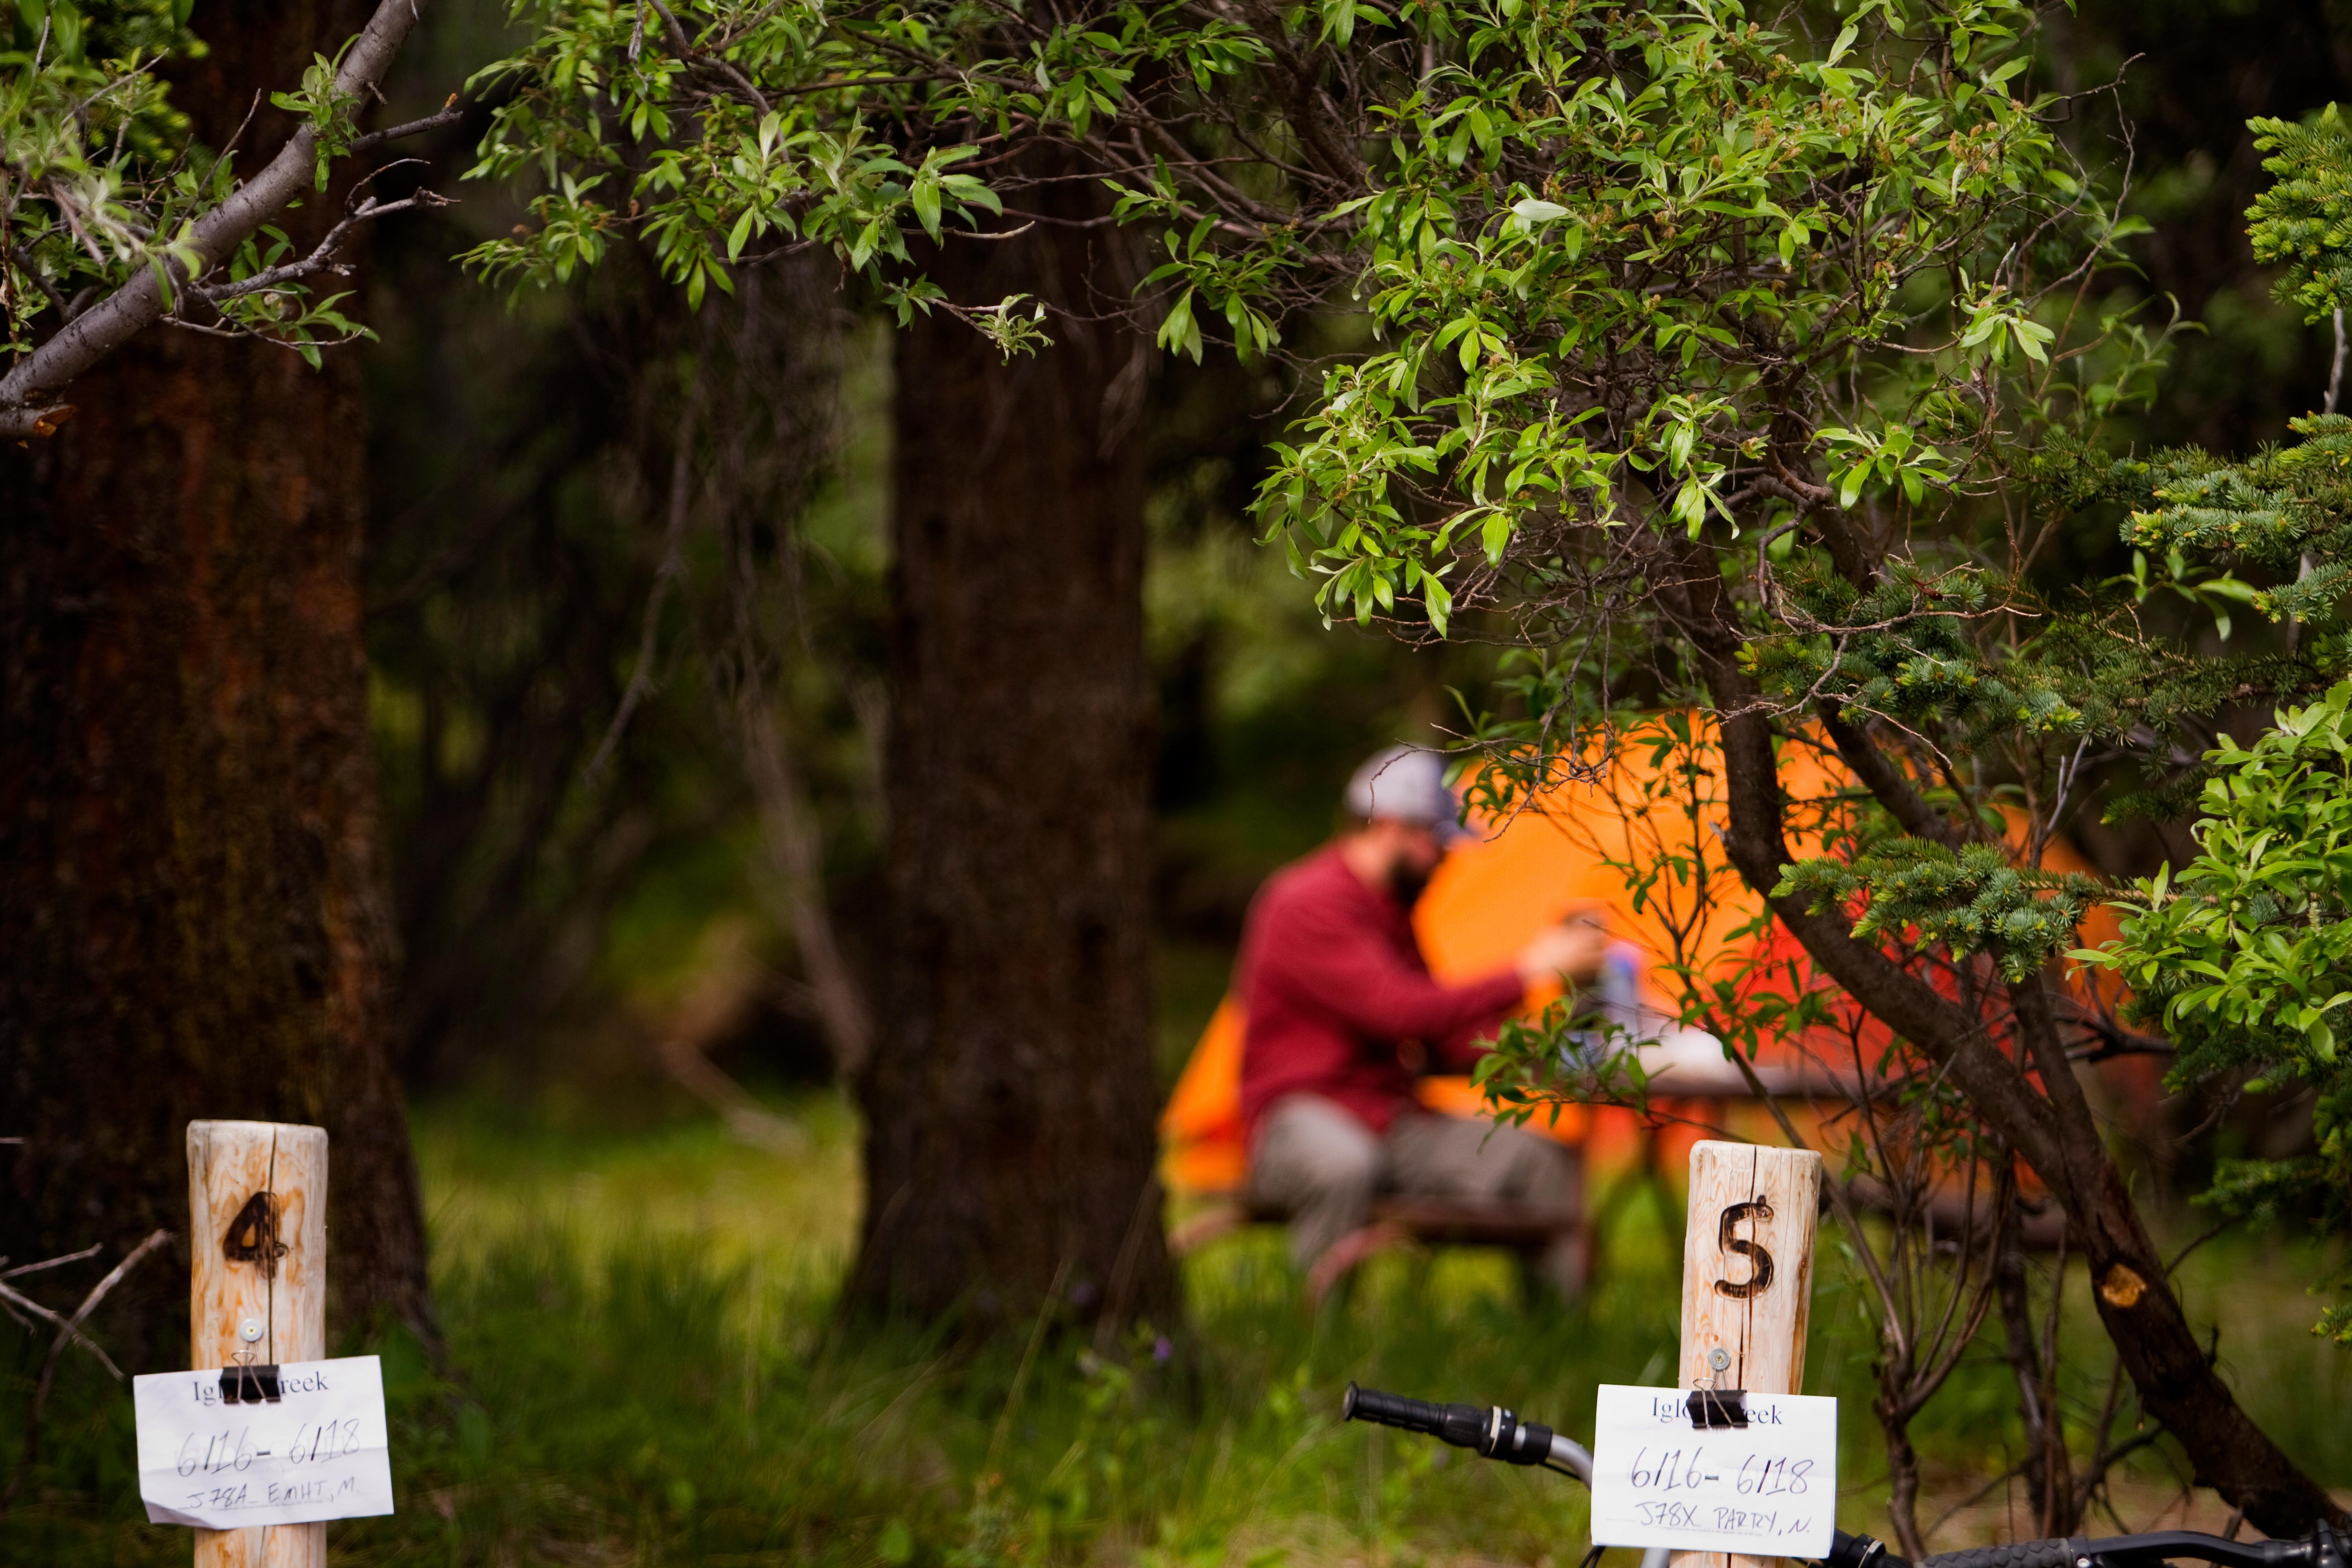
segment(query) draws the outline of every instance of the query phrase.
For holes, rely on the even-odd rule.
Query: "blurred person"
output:
[[[1316,1294],[1395,1234],[1367,1223],[1376,1194],[1509,1202],[1569,1217],[1580,1206],[1581,1163],[1570,1148],[1523,1129],[1431,1112],[1415,1099],[1412,1083],[1422,1061],[1465,1071],[1486,1048],[1480,1039],[1519,1006],[1528,988],[1558,978],[1584,987],[1601,975],[1610,947],[1605,929],[1590,915],[1545,929],[1505,968],[1457,985],[1433,979],[1412,925],[1411,910],[1454,842],[1466,836],[1438,752],[1396,745],[1372,756],[1354,774],[1345,795],[1346,824],[1336,840],[1272,876],[1251,904],[1235,969],[1245,1020],[1241,1100],[1250,1149],[1248,1198],[1288,1215],[1290,1253]],[[1582,1237],[1567,1230],[1538,1262],[1542,1276],[1566,1297],[1582,1289]]]

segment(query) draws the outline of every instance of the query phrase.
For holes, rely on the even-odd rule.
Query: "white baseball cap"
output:
[[[1431,749],[1400,744],[1384,748],[1361,764],[1349,782],[1344,798],[1347,812],[1360,819],[1384,818],[1429,826],[1443,845],[1471,837],[1460,825],[1461,801],[1445,782],[1446,761],[1442,753]]]

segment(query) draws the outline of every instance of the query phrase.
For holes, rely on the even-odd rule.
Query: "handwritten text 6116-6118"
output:
[[[1821,1559],[1830,1552],[1836,1499],[1836,1401],[1826,1397],[1749,1394],[1745,1396],[1748,1426],[1695,1428],[1683,1390],[1603,1384],[1599,1391],[1594,1447],[1592,1540],[1604,1544]]]
[[[230,1402],[223,1397],[220,1371],[144,1375],[133,1380],[141,1491],[151,1521],[221,1530],[392,1513],[394,1509],[380,1361],[372,1356],[284,1364],[277,1369],[280,1398],[274,1402]]]

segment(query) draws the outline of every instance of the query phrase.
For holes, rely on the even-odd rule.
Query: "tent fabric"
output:
[[[1471,977],[1504,966],[1539,929],[1581,909],[1599,910],[1621,942],[1650,959],[1643,1000],[1652,1005],[1677,990],[1670,964],[1677,952],[1700,972],[1748,959],[1759,939],[1748,933],[1763,908],[1758,896],[1726,872],[1708,810],[1691,808],[1688,760],[1713,765],[1704,731],[1695,749],[1659,743],[1637,734],[1594,776],[1556,784],[1505,819],[1472,819],[1481,837],[1448,856],[1415,908],[1414,925],[1433,973],[1442,980]],[[1237,1000],[1228,994],[1209,1021],[1162,1113],[1163,1179],[1180,1194],[1237,1192],[1247,1175],[1238,1091],[1244,1023]],[[1645,1147],[1644,1130],[1629,1110],[1568,1105],[1550,1121],[1540,1112],[1531,1125],[1572,1144],[1581,1144],[1602,1166],[1667,1152]],[[1783,782],[1792,800],[1822,798],[1852,787],[1852,781],[1817,748],[1784,756]],[[1482,1115],[1485,1104],[1467,1077],[1431,1077],[1419,1085],[1423,1103],[1451,1115]],[[1680,885],[1671,872],[1637,895],[1621,867],[1676,862],[1690,868]],[[2158,1084],[2144,1062],[2122,1067],[2117,1086],[2129,1099],[2153,1101]],[[2053,841],[2042,859],[2052,871],[2092,869],[2071,847]],[[2114,935],[2115,917],[2103,908],[2095,910],[2082,935],[2092,944]],[[1797,952],[1785,933],[1772,926],[1760,940],[1772,957]],[[1704,864],[1714,905],[1702,912],[1690,883]],[[1818,838],[1791,834],[1796,854],[1818,853]],[[1530,1015],[1555,998],[1557,991],[1530,993]],[[2013,837],[2022,828],[2022,814],[2011,813]]]

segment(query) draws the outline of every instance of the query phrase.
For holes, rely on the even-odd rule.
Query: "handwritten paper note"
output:
[[[279,1369],[280,1400],[274,1403],[225,1402],[218,1371],[143,1375],[133,1380],[141,1493],[152,1522],[223,1530],[393,1513],[394,1506],[380,1361],[371,1356],[283,1364]]]
[[[1686,1406],[1687,1390],[1603,1384],[1599,1391],[1595,1433],[1591,1538],[1596,1543],[1819,1559],[1831,1551],[1836,1494],[1836,1402],[1833,1398],[1749,1393],[1744,1398],[1750,1423],[1746,1428],[1695,1428]]]

